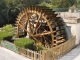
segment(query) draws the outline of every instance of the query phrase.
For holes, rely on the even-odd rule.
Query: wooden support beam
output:
[[[44,32],[39,34],[33,35],[36,36],[41,36],[48,35],[53,33],[55,32]]]
[[[33,37],[33,39],[37,42],[41,42],[39,41],[34,37],[32,33],[29,32],[20,24],[19,24],[22,29],[23,29],[28,33],[29,33],[29,35]]]
[[[57,18],[56,16],[58,15],[56,14],[52,15],[46,15],[46,17],[47,19],[56,17]],[[45,15],[45,14],[44,13],[44,15]]]

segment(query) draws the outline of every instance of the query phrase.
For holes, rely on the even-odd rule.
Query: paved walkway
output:
[[[7,49],[3,47],[0,47],[0,60],[32,60],[30,59],[29,59],[25,57],[14,52]],[[80,43],[79,45],[68,53],[56,60],[80,60]]]
[[[73,49],[68,53],[58,59],[59,60],[80,60],[80,44],[75,48]]]
[[[0,47],[0,60],[32,60],[30,59],[29,59],[25,57],[14,52],[7,49],[3,47]]]

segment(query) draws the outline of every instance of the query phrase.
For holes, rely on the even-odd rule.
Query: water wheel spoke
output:
[[[28,21],[28,13],[26,13],[26,21]]]
[[[36,25],[34,28],[34,32],[32,33],[35,33],[38,26],[39,27],[41,25],[37,25],[41,23],[39,23],[41,16],[42,15],[39,15]]]
[[[42,32],[44,33],[40,33],[33,36],[40,36],[52,34],[54,32]]]
[[[29,31],[26,30],[23,25],[19,24],[18,23],[19,26],[32,36],[31,32],[30,34]]]
[[[28,27],[31,33],[32,33],[32,31],[30,21],[28,21],[29,25],[29,27]]]

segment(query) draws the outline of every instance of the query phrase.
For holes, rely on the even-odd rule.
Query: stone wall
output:
[[[80,13],[79,12],[75,13],[65,12],[60,12],[60,18],[61,16],[66,24],[67,29],[66,27],[66,29],[68,37],[69,38],[73,37],[71,36],[76,36],[76,40],[75,44],[78,45],[80,42]],[[69,32],[69,30],[70,30],[70,31]],[[71,32],[71,33],[70,34],[70,32]]]

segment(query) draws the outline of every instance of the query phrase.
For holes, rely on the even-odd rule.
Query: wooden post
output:
[[[19,37],[19,32],[18,34],[19,29],[19,25],[18,24],[17,31],[17,35],[16,33],[17,37]]]
[[[36,55],[34,51],[34,59],[32,60],[36,60]]]

